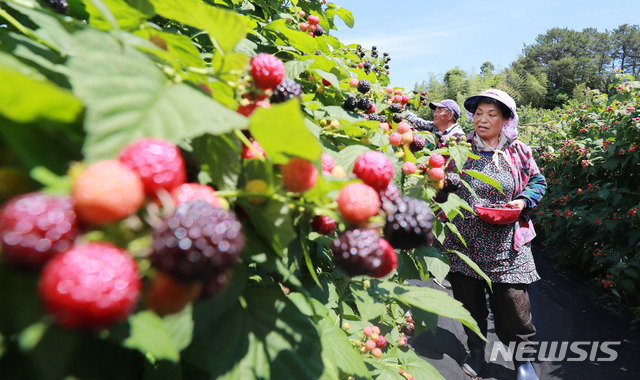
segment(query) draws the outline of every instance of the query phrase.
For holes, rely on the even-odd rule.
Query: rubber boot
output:
[[[516,379],[519,380],[538,380],[538,377],[530,361],[515,361]]]
[[[477,378],[481,372],[484,365],[485,348],[486,342],[473,332],[469,330],[467,333],[467,344],[470,352],[466,356],[462,365],[463,371],[472,378]],[[486,322],[479,326],[482,333],[486,336]]]

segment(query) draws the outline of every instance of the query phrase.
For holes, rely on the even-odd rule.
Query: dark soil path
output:
[[[588,286],[554,267],[553,260],[542,249],[534,247],[534,255],[538,271],[542,279],[530,286],[530,294],[534,323],[538,331],[536,340],[540,342],[589,342],[580,346],[589,356],[593,342],[617,341],[621,344],[609,346],[619,354],[614,361],[571,361],[567,359],[579,357],[579,353],[573,353],[571,349],[567,350],[567,358],[561,361],[536,361],[533,365],[541,379],[576,379],[597,380],[640,379],[640,324],[631,325],[632,317],[618,310],[610,304],[602,291]],[[409,343],[419,355],[436,367],[446,380],[463,380],[471,379],[462,372],[460,365],[465,355],[466,341],[461,323],[450,319],[440,318],[435,336],[430,331],[412,339]],[[497,361],[487,364],[478,379],[515,379],[515,373],[512,362],[507,362],[499,354]],[[498,340],[494,332],[490,314],[488,339],[494,342]],[[485,356],[489,360],[492,345],[488,343]],[[609,354],[597,350],[597,357],[608,358]],[[426,286],[443,289],[429,280]]]

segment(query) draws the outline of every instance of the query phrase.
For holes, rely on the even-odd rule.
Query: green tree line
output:
[[[586,88],[605,90],[613,70],[618,69],[635,77],[640,76],[640,25],[623,24],[611,31],[600,32],[595,28],[586,28],[581,31],[577,31],[566,28],[553,28],[537,36],[534,43],[524,46],[522,53],[509,67],[497,72],[494,65],[490,62],[483,63],[478,74],[473,74],[456,67],[449,70],[441,77],[432,74],[430,78],[415,86],[416,91],[425,91],[428,100],[439,100],[445,98],[456,99],[460,102],[468,96],[490,87],[500,88],[511,94],[520,106],[552,109],[565,103],[570,99],[581,96]],[[429,117],[428,106],[418,110],[421,116]]]

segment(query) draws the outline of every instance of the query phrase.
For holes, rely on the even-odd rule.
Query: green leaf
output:
[[[327,319],[322,319],[318,324],[318,331],[321,337],[322,351],[323,358],[327,361],[333,363],[344,373],[352,376],[356,376],[364,378],[371,379],[371,375],[363,361],[361,353],[356,350],[344,331]]]
[[[207,31],[211,40],[215,46],[219,46],[223,53],[231,52],[240,41],[245,38],[248,29],[246,18],[239,13],[208,5],[204,2],[196,0],[183,0],[178,3],[172,0],[151,0],[156,12],[164,17]]]
[[[355,161],[358,156],[371,150],[368,147],[360,145],[352,145],[345,148],[338,153],[335,158],[335,164],[340,166],[344,168],[346,173],[350,173],[352,170]]]
[[[445,380],[435,367],[425,360],[419,357],[413,350],[409,349],[404,350],[402,349],[397,349],[397,356],[402,368],[409,373],[413,377],[417,379],[433,379],[435,380],[440,379]]]
[[[502,186],[499,182],[485,174],[474,170],[465,170],[464,173],[469,175],[479,180],[489,184],[496,188],[500,193],[504,194],[502,187]]]
[[[445,292],[425,287],[417,287],[405,286],[389,282],[375,281],[371,281],[372,286],[378,294],[378,297],[396,300],[404,304],[437,314],[441,316],[457,320],[481,336],[483,336],[479,329],[476,322],[463,305]]]
[[[168,81],[164,74],[148,57],[134,49],[120,44],[106,34],[94,31],[77,33],[78,43],[83,51],[80,56],[71,58],[69,62],[70,78],[75,91],[87,105],[85,124],[87,136],[83,150],[87,161],[92,161],[114,157],[123,146],[142,137],[153,137],[166,139],[175,143],[207,133],[220,134],[247,126],[248,120],[220,104],[200,91],[184,83],[175,83]]]
[[[352,28],[354,27],[354,23],[355,21],[351,11],[348,10],[344,8],[338,8],[336,11],[337,15],[341,18],[347,27]]]
[[[449,258],[432,246],[417,248],[414,252],[415,257],[421,262],[423,263],[426,268],[438,281],[442,282],[447,274],[449,273]]]
[[[378,320],[383,315],[387,312],[385,304],[382,299],[377,298],[375,293],[371,294],[366,290],[357,282],[351,282],[350,287],[352,296],[355,302],[361,317],[363,320],[372,321]]]
[[[45,119],[66,123],[76,120],[83,109],[82,103],[69,91],[59,87],[47,80],[31,78],[15,70],[0,66],[0,87],[0,113],[9,119],[22,123],[32,122]]]
[[[455,165],[458,169],[462,170],[463,166],[466,162],[469,156],[470,151],[468,146],[458,145],[453,147],[449,147],[450,157],[455,161]]]
[[[247,380],[256,379],[316,379],[323,373],[320,338],[318,331],[307,316],[303,315],[284,295],[280,289],[247,288],[240,301],[232,308],[211,323],[215,327],[212,331],[211,339],[216,342],[212,345],[210,360],[210,378]]]
[[[488,285],[491,290],[492,284],[491,286],[491,281],[489,278],[476,263],[467,256],[457,251],[451,251],[453,252],[468,265],[477,273],[482,277],[484,278]]]
[[[292,79],[296,79],[314,63],[314,58],[302,57],[300,59],[288,61],[284,63],[286,77]]]
[[[290,157],[294,156],[314,161],[321,155],[321,147],[319,142],[307,128],[297,100],[293,99],[286,102],[272,105],[269,109],[258,107],[250,117],[250,129],[251,133],[264,149],[269,159],[275,163],[283,164],[289,161]]]
[[[187,347],[192,341],[194,322],[192,316],[192,308],[190,304],[178,313],[165,316],[163,319],[166,329],[170,337],[172,338],[174,345],[178,351],[180,351]]]
[[[65,55],[69,55],[74,54],[74,50],[72,46],[72,37],[67,27],[68,25],[63,24],[62,19],[58,18],[54,16],[46,10],[41,8],[30,8],[14,3],[4,1],[3,3],[28,17],[31,22],[38,26],[32,32],[34,36],[40,39],[38,42],[43,43],[61,53]]]
[[[298,30],[291,29],[286,23],[285,19],[278,19],[264,26],[264,30],[271,31],[280,37],[285,39],[289,44],[299,50],[310,55],[314,54],[318,48],[318,46],[314,38],[310,36],[305,32]]]
[[[291,217],[288,203],[284,203],[270,198],[265,204],[259,205],[255,205],[244,199],[238,201],[249,217],[253,226],[263,240],[276,252],[280,254],[296,236]]]
[[[176,363],[180,357],[179,351],[167,329],[163,320],[156,314],[153,311],[147,310],[131,315],[128,320],[130,325],[130,336],[124,340],[123,345],[126,347],[138,350],[145,355],[150,355],[157,360],[168,360]]]
[[[191,141],[191,147],[198,161],[201,165],[201,169],[207,172],[216,189],[221,190],[235,190],[237,186],[239,175],[242,169],[240,155],[242,149],[240,141],[230,133],[219,135],[205,135],[196,138]]]

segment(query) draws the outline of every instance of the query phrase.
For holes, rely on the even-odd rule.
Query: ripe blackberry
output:
[[[0,236],[3,259],[16,266],[36,269],[41,267],[55,255],[68,249],[73,243],[78,233],[77,217],[74,211],[74,200],[70,197],[59,197],[38,193],[30,193],[14,198],[6,203],[0,211]]]
[[[165,219],[164,223],[153,231],[153,244],[152,263],[159,270],[169,274],[184,282],[207,280],[211,279],[214,275],[236,264],[243,250],[245,243],[242,226],[232,211],[214,207],[204,201],[196,200],[186,202],[178,206],[174,214]]]
[[[431,209],[426,202],[413,198],[405,196],[397,199],[389,208],[386,221],[384,229],[384,233],[387,240],[393,247],[403,249],[412,249],[431,244],[435,238],[432,232],[434,217]]]
[[[372,64],[370,64],[372,63],[368,60],[363,63],[363,67],[366,69],[370,69]]]
[[[450,193],[451,192],[447,191],[443,188],[443,189],[438,191],[433,199],[436,203],[443,203],[447,201]]]
[[[461,179],[458,173],[449,173],[445,176],[444,181],[444,185],[443,190],[447,191],[448,192],[454,192],[458,190],[461,184]]]
[[[343,108],[348,111],[354,111],[357,107],[358,101],[353,97],[347,97],[344,102],[343,104]]]
[[[400,123],[403,119],[403,117],[401,115],[397,114],[396,113],[393,117],[393,121],[396,123]]]
[[[367,80],[363,79],[364,80],[360,80],[358,84],[357,89],[360,93],[364,94],[370,91],[371,89],[371,82]]]
[[[374,274],[379,268],[382,265],[385,253],[383,249],[380,245],[380,237],[377,231],[372,229],[356,228],[342,232],[332,243],[332,251],[336,265],[346,272],[349,276],[368,275]]]
[[[426,145],[426,141],[423,137],[418,135],[414,135],[413,141],[410,143],[409,147],[412,152],[416,152],[420,151],[424,149]]]
[[[300,85],[295,81],[288,78],[284,78],[276,87],[273,92],[270,98],[271,103],[281,103],[293,98],[296,97],[300,98],[302,93],[302,89]]]
[[[396,103],[392,103],[389,107],[390,112],[395,113],[397,113],[401,111],[401,109],[400,104]]]
[[[314,33],[315,36],[322,36],[324,33],[324,29],[319,25],[317,25],[316,28],[313,33]]]
[[[357,108],[363,111],[367,111],[370,107],[371,108],[372,103],[371,102],[369,99],[363,97],[359,101],[358,99]]]

